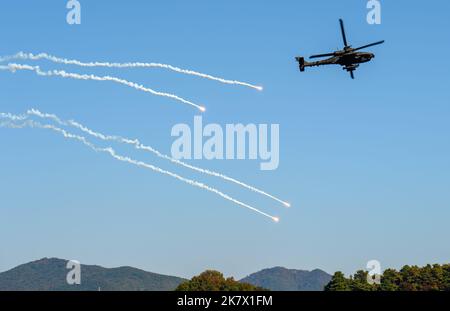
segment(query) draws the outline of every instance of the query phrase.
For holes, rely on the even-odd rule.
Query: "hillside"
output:
[[[95,291],[99,290],[110,291],[173,291],[182,283],[188,281],[181,278],[148,272],[130,267],[108,268],[92,265],[81,265],[81,285],[70,286],[66,282],[66,277],[69,271],[66,267],[67,260],[52,258],[46,258],[21,265],[0,274],[0,291],[9,291],[13,290],[24,291]],[[280,267],[267,269],[254,273],[243,279],[240,282],[275,291],[321,291],[331,281],[331,275],[321,270],[308,271],[288,269]]]
[[[277,267],[270,269],[266,269],[250,275],[240,281],[247,283],[274,291],[322,291],[326,285],[330,282],[332,276],[325,272],[318,269],[311,271],[296,270],[279,267]]]
[[[66,282],[66,276],[69,271],[66,267],[67,260],[52,258],[45,258],[40,260],[25,264],[0,274],[0,291],[9,291],[13,290],[24,291],[95,291],[99,290],[114,291],[158,291],[173,290],[180,284],[186,280],[176,277],[162,275],[148,272],[134,268],[128,267],[124,267],[108,269],[99,266],[85,265],[81,265],[81,285],[69,286]]]

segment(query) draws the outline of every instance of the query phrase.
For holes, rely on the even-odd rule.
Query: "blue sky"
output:
[[[19,52],[41,52],[88,61],[151,61],[168,63],[228,78],[252,82],[265,86],[264,93],[160,70],[128,70],[82,69],[39,62],[43,69],[59,68],[81,73],[112,74],[203,103],[209,108],[203,117],[205,123],[280,123],[280,167],[277,171],[261,172],[256,161],[196,161],[191,163],[222,172],[269,191],[292,202],[294,208],[287,210],[260,196],[214,179],[196,175],[145,155],[126,150],[137,157],[209,183],[243,200],[281,217],[281,222],[276,224],[211,194],[157,174],[124,164],[49,132],[38,130],[0,130],[1,153],[0,158],[0,272],[41,257],[58,257],[111,267],[129,265],[156,272],[189,277],[210,267],[238,277],[272,266],[306,269],[322,268],[330,273],[339,270],[349,273],[365,267],[368,260],[378,259],[384,268],[449,261],[450,218],[449,71],[449,2],[382,1],[382,25],[367,25],[365,1],[236,1],[127,1],[82,1],[82,25],[70,27],[66,22],[65,1],[2,1],[0,13],[1,56]],[[197,111],[168,99],[153,96],[111,83],[78,81],[38,77],[28,72],[0,72],[0,111],[18,113],[33,107],[68,119],[72,118],[105,133],[136,137],[168,154],[173,140],[170,135],[171,127],[180,122],[191,124]],[[329,52],[342,46],[338,23],[340,17],[346,21],[348,41],[355,46],[385,39],[386,44],[370,49],[378,56],[369,64],[363,64],[355,73],[355,81],[338,67],[311,68],[301,75],[294,61],[295,56]]]

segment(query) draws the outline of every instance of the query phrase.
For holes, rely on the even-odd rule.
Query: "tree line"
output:
[[[401,270],[389,269],[385,270],[381,276],[381,280],[380,284],[370,284],[368,281],[368,272],[360,270],[350,277],[346,277],[342,272],[336,272],[329,283],[325,287],[325,291],[450,291],[450,264],[439,265],[439,264],[429,265],[424,267],[412,266],[404,266]]]

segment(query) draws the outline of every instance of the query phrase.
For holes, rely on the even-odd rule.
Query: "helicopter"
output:
[[[310,67],[326,65],[339,65],[343,67],[343,69],[350,73],[351,78],[354,79],[354,71],[358,68],[361,63],[365,63],[370,61],[376,56],[372,53],[366,52],[356,52],[369,47],[382,44],[386,41],[380,41],[366,45],[356,48],[352,48],[347,41],[343,20],[340,18],[340,26],[344,44],[344,49],[336,51],[331,53],[314,55],[309,58],[311,59],[329,57],[329,58],[322,60],[311,62],[305,61],[304,57],[296,57],[296,60],[299,64],[300,71],[303,72],[305,71],[305,67]]]

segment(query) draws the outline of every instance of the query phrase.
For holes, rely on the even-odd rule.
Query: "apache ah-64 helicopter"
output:
[[[326,57],[330,57],[330,58],[323,60],[312,62],[308,62],[302,57],[296,57],[297,62],[298,61],[301,72],[305,71],[305,67],[309,67],[325,65],[340,65],[344,67],[343,69],[350,72],[351,78],[354,79],[354,72],[359,66],[359,64],[371,61],[375,56],[373,53],[363,52],[356,52],[366,48],[384,43],[385,41],[381,41],[366,45],[356,48],[352,48],[347,42],[344,26],[343,20],[340,18],[340,23],[343,40],[345,46],[343,50],[336,51],[332,53],[315,55],[311,56],[310,59]]]

